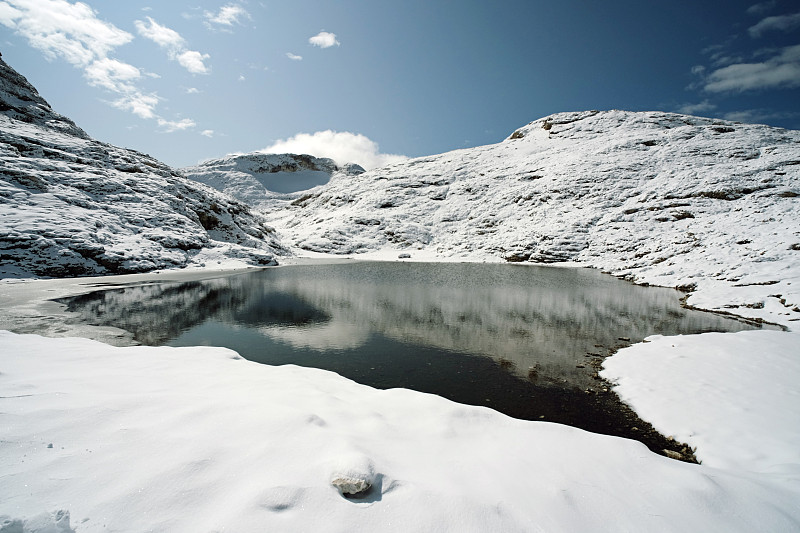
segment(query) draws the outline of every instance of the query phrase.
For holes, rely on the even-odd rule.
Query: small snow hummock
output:
[[[357,496],[366,493],[372,486],[376,477],[375,469],[371,460],[367,456],[356,454],[352,454],[337,458],[332,469],[331,478],[331,484],[339,490],[344,496]]]
[[[62,509],[54,512],[44,512],[27,519],[12,518],[6,515],[0,515],[0,533],[76,533],[74,529],[70,526],[70,512]]]

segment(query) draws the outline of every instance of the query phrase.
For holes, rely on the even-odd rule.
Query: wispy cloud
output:
[[[95,11],[87,5],[82,3],[72,4],[65,0],[7,0],[0,3],[0,23],[26,38],[32,46],[38,49],[50,60],[60,57],[77,67],[84,67],[96,60],[104,58],[116,48],[129,42],[134,38],[131,34],[97,18]]]
[[[172,29],[159,24],[149,16],[146,22],[137,19],[134,23],[138,32],[141,36],[154,42],[162,48],[166,50],[169,58],[176,61],[188,71],[194,74],[208,74],[211,70],[204,62],[211,56],[193,50],[189,50],[185,40],[179,33]]]
[[[130,112],[144,119],[155,119],[159,117],[156,113],[156,108],[160,100],[155,94],[146,94],[136,91],[125,95],[118,99],[112,102],[113,106],[119,109]]]
[[[172,29],[161,25],[154,21],[151,17],[147,17],[147,23],[137,19],[134,24],[139,34],[144,37],[154,42],[163,48],[170,49],[178,49],[185,48],[185,40],[179,33]]]
[[[701,102],[692,104],[693,103],[686,103],[681,105],[677,107],[677,112],[685,114],[693,115],[710,111],[712,111],[718,107],[707,99]]]
[[[758,38],[763,34],[770,31],[781,31],[785,32],[790,31],[800,26],[800,13],[776,16],[771,16],[763,19],[753,26],[748,29],[750,36],[754,38]]]
[[[63,59],[75,67],[81,69],[88,84],[105,90],[115,96],[108,103],[115,108],[129,112],[143,119],[155,119],[172,130],[190,127],[185,119],[174,124],[157,115],[157,107],[160,101],[156,94],[143,92],[137,84],[144,77],[154,77],[132,65],[111,57],[115,49],[132,41],[133,35],[99,18],[97,12],[84,3],[64,0],[0,0],[0,24],[9,28],[24,38],[49,60]],[[169,40],[172,36],[164,32],[159,38]]]
[[[751,6],[747,9],[747,13],[754,15],[762,15],[767,12],[774,8],[776,4],[776,0],[771,0],[762,2],[755,4]]]
[[[739,92],[756,89],[789,88],[800,86],[800,44],[784,48],[779,53],[761,62],[753,63],[737,63],[716,70],[710,73],[705,80],[704,89],[711,92],[724,92],[728,91]]]
[[[797,118],[800,114],[796,112],[777,112],[761,109],[753,109],[749,110],[743,110],[726,113],[723,117],[727,120],[749,123],[759,123],[776,119],[788,119]]]
[[[241,19],[249,19],[250,15],[241,5],[232,3],[222,6],[218,12],[205,11],[204,16],[207,26],[211,28],[220,27],[231,27],[235,24],[241,24]]]
[[[210,138],[212,138],[214,135],[214,130],[208,129],[207,129],[200,132],[200,135]]]
[[[315,46],[322,48],[328,48],[334,46],[339,46],[340,44],[336,37],[335,33],[325,32],[327,31],[322,31],[316,35],[308,39],[309,43]]]
[[[195,127],[196,123],[190,119],[183,119],[176,121],[172,121],[166,120],[162,118],[158,118],[157,121],[158,125],[163,128],[163,132],[170,133],[177,131],[183,131]]]
[[[302,56],[294,54],[290,52],[287,52],[286,55],[290,60],[296,61],[300,61],[304,58]]]
[[[349,132],[338,132],[330,130],[309,133],[300,133],[288,139],[279,140],[261,151],[267,153],[285,153],[308,154],[318,157],[327,157],[333,159],[337,164],[356,163],[367,169],[374,168],[401,161],[406,160],[407,156],[380,153],[378,144],[361,134],[356,134]]]
[[[142,75],[139,69],[129,64],[113,59],[105,57],[92,62],[85,68],[84,75],[87,80],[91,85],[104,88],[110,91],[120,93],[131,93],[136,92],[136,87],[131,83],[140,79]]]
[[[198,74],[207,74],[210,72],[210,68],[205,65],[204,61],[210,57],[208,54],[202,54],[197,51],[187,50],[177,55],[177,60],[179,64],[185,68],[188,72]]]

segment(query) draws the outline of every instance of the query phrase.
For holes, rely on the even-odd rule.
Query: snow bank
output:
[[[697,448],[696,456],[704,465],[734,470],[749,470],[764,472],[800,473],[800,395],[796,384],[800,383],[800,334],[771,331],[746,331],[735,333],[708,333],[694,336],[650,337],[644,343],[625,348],[604,361],[601,376],[615,383],[614,391],[642,417],[663,434],[672,436]]]
[[[549,423],[517,421],[485,408],[458,405],[437,397],[405,390],[374,390],[325,371],[288,366],[270,367],[242,360],[233,351],[217,348],[115,348],[85,339],[53,339],[2,332],[0,336],[0,427],[4,428],[0,444],[1,514],[8,523],[20,524],[44,513],[70,512],[75,531],[382,531],[787,531],[800,529],[800,482],[786,476],[686,464],[652,454],[639,443]],[[365,494],[345,499],[333,482],[343,477],[368,479],[372,486]]]

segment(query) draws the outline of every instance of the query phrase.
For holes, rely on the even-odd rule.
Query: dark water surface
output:
[[[504,264],[363,262],[289,266],[200,281],[137,285],[61,300],[86,322],[128,329],[141,344],[181,346],[209,345],[230,347],[249,360],[275,365],[292,364],[328,369],[359,382],[379,388],[403,387],[436,394],[461,403],[488,406],[517,418],[558,422],[592,431],[638,439],[656,451],[671,446],[617,400],[597,374],[603,358],[619,348],[654,334],[686,334],[753,329],[752,325],[726,317],[682,308],[678,290],[636,286],[593,270]]]

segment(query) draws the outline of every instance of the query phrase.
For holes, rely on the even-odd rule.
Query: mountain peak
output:
[[[90,137],[71,120],[53,111],[49,104],[28,81],[27,79],[7,64],[0,55],[0,113],[16,120],[54,129],[64,133],[85,139]]]

